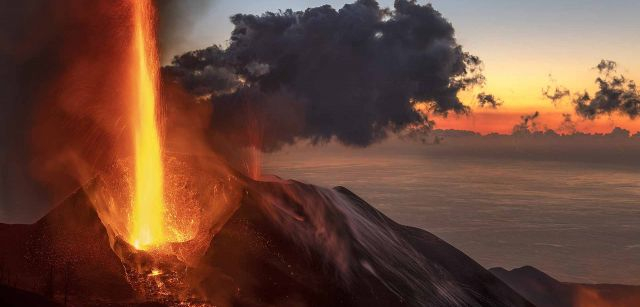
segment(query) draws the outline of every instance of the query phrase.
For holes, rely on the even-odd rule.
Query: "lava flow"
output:
[[[161,143],[157,117],[158,67],[158,58],[154,33],[154,9],[150,1],[133,1],[134,10],[133,57],[133,76],[135,86],[134,99],[134,108],[132,112],[135,158],[135,180],[130,227],[131,231],[129,241],[138,249],[145,249],[160,245],[166,242],[166,238],[164,226],[164,178]]]

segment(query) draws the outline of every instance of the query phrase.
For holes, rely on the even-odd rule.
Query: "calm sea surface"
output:
[[[281,153],[266,156],[264,172],[323,186],[345,186],[400,223],[420,227],[437,235],[461,250],[486,267],[502,266],[508,268],[532,264],[560,280],[580,282],[640,284],[640,172],[619,167],[597,166],[577,163],[457,158],[453,159],[425,157],[420,155],[368,154],[342,155]]]

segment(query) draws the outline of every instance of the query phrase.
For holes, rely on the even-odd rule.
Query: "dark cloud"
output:
[[[365,146],[385,138],[387,133],[427,123],[424,110],[441,114],[450,112],[465,113],[469,110],[457,97],[458,91],[483,82],[479,59],[463,51],[455,39],[453,26],[430,5],[418,5],[415,1],[401,0],[395,1],[394,10],[382,9],[375,0],[359,0],[338,10],[328,6],[311,8],[299,13],[289,10],[277,13],[266,13],[260,16],[239,14],[230,18],[235,27],[227,50],[216,46],[187,53],[175,58],[172,65],[164,70],[165,74],[179,79],[192,93],[211,98],[214,107],[213,132],[237,136],[234,140],[246,144],[250,143],[252,133],[257,133],[264,150],[274,149],[301,138],[321,143],[334,137],[343,144]],[[256,122],[259,129],[241,134],[250,122]],[[415,110],[418,102],[423,103],[422,111]]]
[[[598,90],[592,95],[585,91],[577,97],[574,101],[576,113],[580,116],[589,119],[594,119],[602,115],[608,115],[616,113],[625,115],[633,119],[640,115],[640,94],[634,81],[626,79],[623,75],[618,75],[616,70],[617,66],[616,62],[607,60],[603,60],[595,67],[599,72],[599,76],[595,81],[598,86]]]
[[[476,97],[479,106],[482,107],[487,107],[496,108],[502,105],[502,100],[498,98],[491,94],[488,94],[484,92],[480,92]]]

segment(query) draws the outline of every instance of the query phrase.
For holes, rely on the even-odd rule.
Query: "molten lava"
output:
[[[152,3],[148,0],[132,1],[134,9],[134,23],[132,64],[133,80],[135,85],[133,94],[134,108],[132,112],[135,158],[135,186],[130,224],[130,241],[137,249],[146,249],[167,242],[164,226],[164,178],[161,143],[157,117],[158,67],[158,58],[154,30],[155,15]]]

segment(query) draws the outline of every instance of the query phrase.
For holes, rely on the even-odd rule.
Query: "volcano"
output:
[[[257,181],[237,176],[242,192],[239,204],[224,222],[212,227],[213,236],[201,257],[187,262],[173,255],[159,256],[135,249],[119,238],[113,238],[108,225],[101,220],[87,192],[98,187],[101,181],[96,180],[71,195],[40,220],[30,225],[0,225],[0,238],[3,281],[9,281],[2,300],[8,305],[29,293],[38,304],[45,306],[60,303],[84,306],[154,304],[172,306],[182,305],[219,306],[532,306],[529,302],[491,273],[460,251],[428,232],[396,223],[344,187],[328,189],[293,181],[276,178],[266,181]],[[175,249],[190,247],[190,242],[182,242]]]

